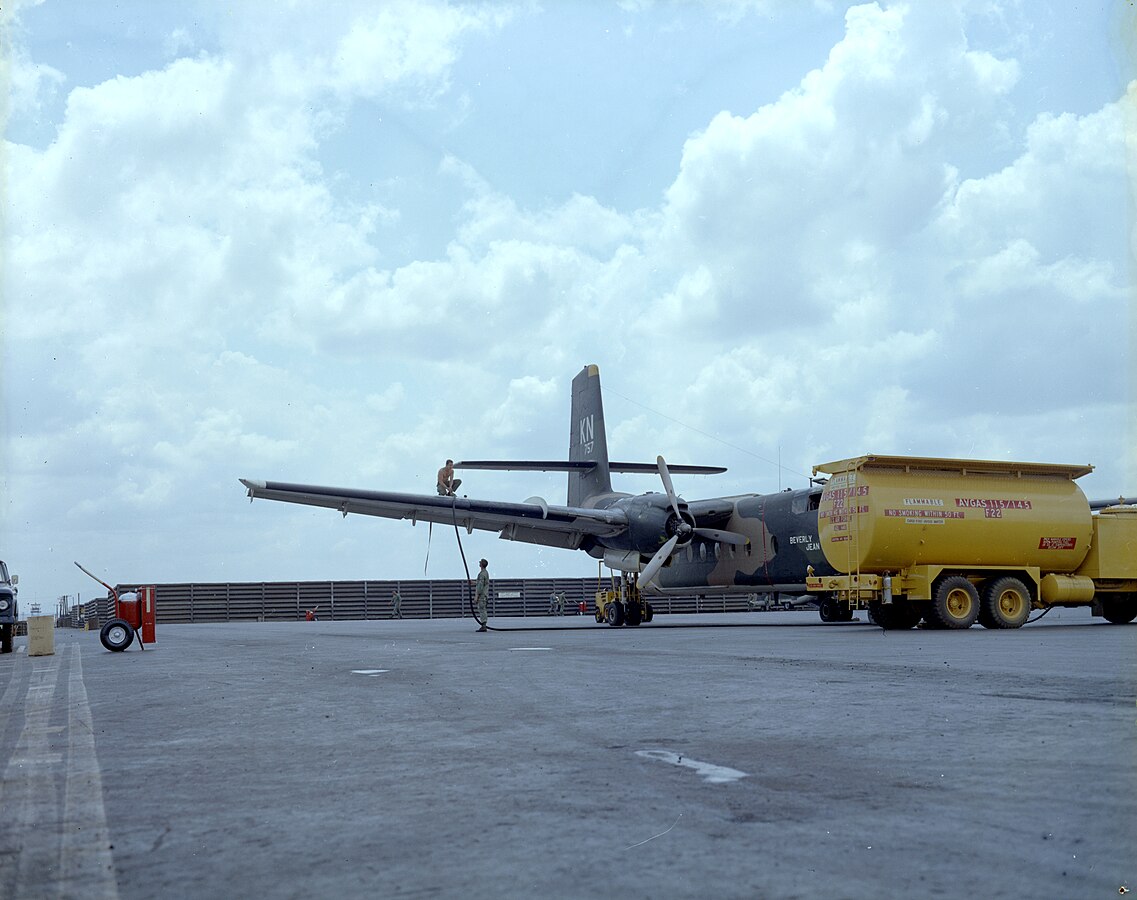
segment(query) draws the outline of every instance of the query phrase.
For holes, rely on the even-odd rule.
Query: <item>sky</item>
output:
[[[569,383],[585,364],[599,365],[613,459],[728,466],[726,475],[675,477],[685,499],[804,486],[815,464],[871,453],[1094,464],[1081,487],[1092,498],[1137,494],[1137,321],[1133,222],[1137,134],[1137,17],[1131,4],[996,0],[855,3],[785,0],[571,2],[89,2],[20,0],[0,10],[0,69],[4,114],[0,328],[0,556],[19,577],[23,603],[106,593],[72,565],[77,560],[109,583],[448,578],[464,576],[453,532],[246,498],[239,477],[431,494],[443,459],[561,459],[567,454]],[[487,556],[495,577],[586,577],[598,568],[584,553],[513,544],[483,532],[463,536],[467,557]],[[466,472],[462,493],[484,499],[565,501],[564,474]],[[662,488],[653,476],[620,475],[615,487],[634,493]]]

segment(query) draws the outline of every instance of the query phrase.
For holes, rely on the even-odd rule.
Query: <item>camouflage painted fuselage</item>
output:
[[[762,495],[757,494],[718,499],[718,503],[729,502],[734,507],[728,518],[723,518],[720,527],[746,535],[751,540],[747,547],[738,547],[697,539],[678,550],[656,579],[656,587],[663,592],[678,592],[703,587],[727,590],[804,592],[807,567],[811,565],[816,574],[831,574],[833,570],[824,557],[818,537],[818,505],[823,489],[815,487]]]

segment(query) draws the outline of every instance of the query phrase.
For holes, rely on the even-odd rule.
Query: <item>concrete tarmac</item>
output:
[[[470,619],[158,626],[156,645],[109,654],[94,632],[56,631],[54,656],[29,658],[19,638],[16,653],[0,657],[0,896],[24,898],[408,897],[835,898],[924,897],[1102,898],[1137,889],[1137,626],[1110,626],[1082,611],[1058,610],[1018,631],[883,631],[866,623],[822,625],[814,611],[661,617],[641,628],[609,628],[580,617],[491,620],[508,631],[477,634]]]

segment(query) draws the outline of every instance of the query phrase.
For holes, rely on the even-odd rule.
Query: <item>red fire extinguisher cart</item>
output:
[[[100,631],[100,641],[107,650],[117,652],[125,651],[137,637],[141,649],[145,650],[145,644],[155,642],[155,586],[140,586],[134,591],[125,591],[121,594],[76,562],[76,566],[107,588],[114,600],[114,617],[104,624]]]

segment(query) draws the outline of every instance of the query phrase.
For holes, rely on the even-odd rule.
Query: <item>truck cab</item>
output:
[[[10,576],[6,564],[0,559],[0,653],[8,653],[12,652],[18,614],[17,594],[18,576]]]

